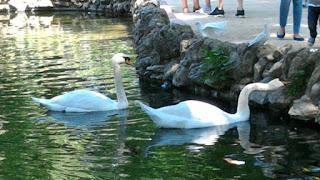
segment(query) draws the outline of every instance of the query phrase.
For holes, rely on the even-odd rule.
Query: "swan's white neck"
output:
[[[120,65],[116,63],[112,63],[114,72],[114,80],[116,91],[117,98],[118,102],[118,108],[120,109],[124,109],[128,107],[128,103],[127,99],[123,85],[122,79],[120,73]]]
[[[250,116],[249,101],[249,97],[250,93],[256,90],[264,91],[271,90],[269,84],[261,83],[253,83],[245,86],[241,91],[238,99],[237,112],[234,114],[227,114],[227,115],[230,120],[234,120],[236,122],[248,120]]]

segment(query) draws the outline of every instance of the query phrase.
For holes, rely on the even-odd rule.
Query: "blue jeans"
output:
[[[317,26],[318,20],[320,13],[320,7],[315,7],[309,6],[308,9],[308,25],[310,33],[310,37],[315,38],[316,38],[317,34]]]
[[[285,0],[281,0],[280,7],[280,25],[281,27],[285,27],[287,24],[287,19],[289,11],[291,1],[293,2],[293,30],[294,34],[299,34],[300,30],[301,19],[302,15],[302,0]]]

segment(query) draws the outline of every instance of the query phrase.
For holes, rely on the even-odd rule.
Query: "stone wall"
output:
[[[131,0],[52,0],[53,5],[55,10],[73,10],[80,11],[78,10],[85,11],[103,12],[119,15],[128,15],[130,12],[131,4]]]
[[[133,8],[133,18],[135,23],[134,32],[134,41],[136,45],[137,61],[136,66],[137,72],[141,78],[154,79],[160,82],[165,82],[175,87],[189,89],[206,89],[213,97],[223,97],[232,99],[236,99],[241,89],[247,84],[251,82],[265,82],[275,78],[279,78],[286,83],[285,87],[273,92],[256,92],[252,94],[250,98],[252,102],[263,105],[268,104],[278,110],[285,110],[294,118],[306,120],[313,119],[320,119],[319,115],[320,95],[320,50],[311,48],[295,49],[290,45],[279,48],[269,44],[259,45],[248,47],[248,44],[234,44],[213,39],[203,38],[197,37],[189,26],[170,23],[168,16],[164,10],[160,9],[158,3],[152,0],[141,0],[136,2]],[[206,55],[203,50],[212,50],[214,49],[224,49],[229,53],[230,75],[231,82],[227,83],[223,82],[205,81],[202,80],[203,72],[200,70]]]
[[[127,16],[130,14],[132,5],[132,0],[2,0],[0,3],[0,12],[12,12],[18,9],[14,6],[20,6],[25,3],[27,7],[26,11],[34,10],[37,11],[47,10],[45,11],[86,11],[103,13],[112,14],[118,16]],[[52,5],[50,7],[40,5],[44,2],[41,1],[51,1]],[[5,6],[9,4],[12,6]]]

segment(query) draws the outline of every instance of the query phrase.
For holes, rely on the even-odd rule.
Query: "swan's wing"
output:
[[[57,96],[51,99],[51,103],[59,104],[60,105],[70,109],[82,109],[88,111],[101,111],[112,110],[116,108],[117,104],[116,102],[100,93],[92,91],[86,90],[75,90],[62,95]]]
[[[210,104],[204,102],[192,100],[188,100],[190,101],[184,101],[176,105],[168,106],[161,108],[157,109],[162,115],[162,116],[166,115],[171,120],[168,120],[168,123],[173,120],[177,121],[176,125],[177,124],[184,124],[184,128],[194,128],[214,126],[226,124],[230,123],[228,120],[226,113],[219,108]]]

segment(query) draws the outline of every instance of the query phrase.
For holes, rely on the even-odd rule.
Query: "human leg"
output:
[[[224,9],[223,11],[224,0],[218,0],[218,4],[217,7],[208,15],[212,15],[217,17],[224,16]]]
[[[289,11],[289,7],[290,7],[291,0],[281,0],[280,5],[280,15],[279,19],[280,23],[280,27],[278,32],[277,35],[278,38],[283,38],[285,34],[285,27],[287,23],[287,19]]]
[[[293,22],[294,26],[293,30],[294,34],[294,37],[299,36],[300,31],[300,27],[302,14],[302,0],[292,0],[293,2]]]
[[[210,0],[205,0],[205,6],[204,10],[205,12],[210,13],[211,11],[211,4]]]
[[[316,7],[309,6],[308,9],[308,26],[310,34],[310,38],[308,39],[308,43],[311,47],[315,42],[315,41],[317,34],[317,22],[319,17],[319,13],[316,12]]]
[[[181,2],[183,10],[184,13],[188,13],[189,12],[188,8],[188,4],[187,0],[181,0]]]
[[[243,0],[238,0],[238,3],[237,10],[243,10],[244,9],[243,6]]]
[[[245,13],[243,6],[243,0],[238,0],[237,12],[236,12],[235,16],[238,17],[244,17]]]
[[[217,6],[219,10],[222,10],[224,5],[224,0],[218,0],[218,5]]]
[[[310,33],[310,37],[315,38],[316,38],[317,34],[317,23],[319,16],[319,15],[316,11],[316,7],[309,6],[308,9],[308,26]]]
[[[195,12],[195,11],[200,9],[200,7],[199,0],[193,0],[193,12]]]

